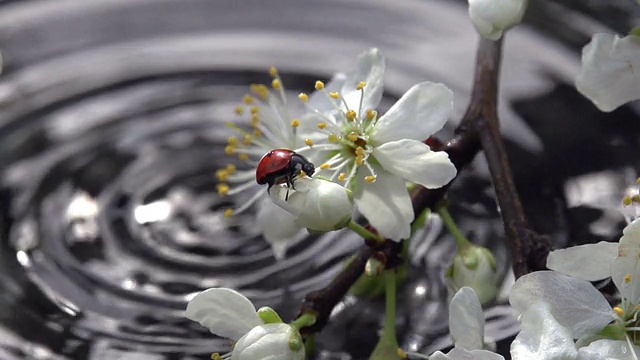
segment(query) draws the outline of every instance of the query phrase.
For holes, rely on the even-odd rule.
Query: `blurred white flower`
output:
[[[272,150],[282,148],[295,149],[303,145],[302,151],[306,149],[298,133],[299,120],[291,116],[283,84],[275,68],[271,68],[272,81],[271,88],[263,84],[252,84],[249,93],[243,97],[243,105],[236,106],[236,113],[249,123],[249,127],[236,124],[228,124],[231,128],[237,131],[238,135],[229,137],[225,152],[228,156],[238,156],[243,165],[237,166],[232,163],[216,172],[218,180],[218,194],[223,197],[240,193],[249,194],[247,200],[236,209],[226,209],[225,216],[229,217],[243,212],[259,202],[256,222],[266,241],[270,243],[277,259],[283,258],[288,244],[301,235],[302,228],[294,224],[294,217],[274,204],[269,198],[264,188],[257,185],[255,175],[256,167],[263,155]]]
[[[265,324],[251,301],[237,291],[226,288],[210,288],[196,295],[188,304],[185,315],[188,318],[208,328],[213,334],[230,339],[236,342],[232,352],[222,356],[223,359],[240,360],[257,360],[261,359],[280,360],[304,360],[304,347],[299,332],[290,325],[279,322]],[[280,320],[271,309],[267,309],[265,318]]]
[[[527,7],[528,0],[469,0],[469,16],[477,32],[483,37],[493,40],[497,40],[502,36],[503,32],[520,23]]]
[[[285,202],[286,194],[290,190],[284,185],[271,188],[270,196],[276,204],[295,216],[297,225],[311,231],[326,232],[340,229],[346,226],[351,219],[355,208],[354,202],[349,190],[338,184],[330,181],[316,178],[304,177],[296,180],[295,188]]]
[[[469,287],[463,287],[455,294],[450,303],[449,318],[450,333],[454,339],[454,348],[446,354],[436,350],[428,359],[433,360],[458,360],[462,359],[469,360],[504,360],[504,357],[500,355],[487,350],[483,350],[484,342],[484,334],[485,318],[479,301],[473,289]],[[413,353],[407,353],[411,355],[426,358],[425,356]]]
[[[610,359],[638,359],[640,350],[636,344],[640,313],[640,231],[640,220],[635,220],[625,228],[619,243],[602,243],[580,246],[551,252],[546,266],[555,271],[541,271],[522,276],[513,286],[510,297],[511,305],[522,313],[522,330],[511,347],[515,359],[603,359],[593,354],[626,354],[622,358],[611,355]],[[589,281],[600,280],[611,277],[621,294],[621,304],[612,308],[606,299]],[[580,339],[575,345],[572,339]]]
[[[479,299],[480,303],[484,304],[494,299],[499,292],[498,283],[498,276],[495,258],[489,249],[480,246],[470,245],[469,247],[459,250],[454,259],[452,264],[448,270],[446,276],[450,293],[455,293],[464,286],[472,287]]]
[[[621,38],[616,35],[603,33],[593,35],[591,42],[584,47],[582,53],[582,67],[576,79],[576,86],[579,92],[589,99],[602,111],[609,112],[630,101],[640,99],[640,36],[633,34]]]
[[[429,188],[439,188],[451,181],[456,175],[456,170],[445,152],[433,152],[423,141],[444,126],[452,109],[452,93],[445,85],[426,82],[414,86],[382,117],[375,109],[381,101],[385,63],[380,50],[372,49],[358,56],[356,71],[346,75],[337,75],[327,86],[319,80],[316,84],[316,93],[311,97],[301,93],[300,98],[307,103],[310,113],[301,118],[301,124],[304,128],[307,144],[312,152],[308,157],[318,165],[315,171],[329,173],[330,179],[344,182],[346,187],[353,190],[356,205],[359,210],[382,236],[398,241],[410,237],[410,224],[415,218],[406,185],[407,180]]]

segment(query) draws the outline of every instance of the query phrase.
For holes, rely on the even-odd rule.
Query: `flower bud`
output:
[[[504,31],[520,23],[527,7],[527,0],[469,0],[469,16],[477,32],[483,37],[493,40],[498,40]]]
[[[305,177],[295,181],[295,190],[289,189],[285,186],[274,186],[270,191],[270,196],[275,203],[292,214],[296,217],[295,223],[300,226],[316,232],[326,232],[340,229],[346,226],[351,219],[355,206],[350,191],[338,184],[333,182],[316,178],[309,178]],[[285,200],[287,190],[291,192],[287,200]]]
[[[299,333],[295,328],[290,325],[282,323],[272,323],[270,324],[260,325],[255,327],[237,341],[232,352],[231,360],[257,360],[261,359],[282,360],[301,360],[305,358],[305,353],[304,346],[299,346],[301,338]]]
[[[494,299],[499,292],[498,285],[498,277],[495,258],[491,252],[486,248],[479,246],[471,246],[458,253],[455,257],[452,264],[448,270],[446,275],[449,280],[449,289],[452,294],[465,286],[473,288],[482,304]]]

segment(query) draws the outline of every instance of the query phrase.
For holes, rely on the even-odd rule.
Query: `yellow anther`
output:
[[[235,154],[236,147],[231,145],[227,145],[224,150],[227,155],[231,155]]]
[[[239,154],[239,159],[243,161],[247,161],[249,158],[248,154],[244,153],[243,154]]]
[[[237,146],[239,144],[239,140],[237,136],[230,136],[228,139],[228,144],[232,146]]]
[[[251,114],[255,114],[254,115],[259,113],[259,109],[261,109],[257,106],[252,106],[250,109]]]
[[[628,206],[632,204],[632,201],[631,196],[627,195],[626,194],[623,198],[623,204],[626,206]]]
[[[216,171],[216,177],[217,177],[219,181],[226,181],[229,175],[229,172],[225,169],[220,169]]]
[[[299,177],[306,177],[307,175],[305,171],[301,170],[300,173]]]
[[[224,211],[224,215],[225,217],[229,217],[233,216],[234,211],[232,210],[234,209],[227,209]]]
[[[635,203],[640,203],[640,195],[638,194],[631,196],[631,199],[634,204]]]
[[[258,129],[256,129],[254,130],[254,134],[257,138],[258,137],[262,136],[262,132]]]
[[[640,184],[640,176],[636,181],[637,184]]]
[[[328,134],[328,141],[331,143],[335,143],[340,141],[340,137],[338,135],[334,134],[330,134],[329,136]]]
[[[338,179],[340,181],[345,181],[347,176],[348,175],[344,172],[339,174]]]
[[[312,147],[314,144],[313,140],[307,138],[305,139],[304,140],[305,144],[309,146],[310,147]]]
[[[305,103],[307,103],[309,99],[309,98],[308,94],[304,93],[300,93],[298,96],[299,99]]]
[[[320,81],[316,81],[315,85],[315,89],[317,90],[321,90],[325,88],[325,86],[324,82]]]
[[[320,129],[325,129],[327,127],[327,123],[323,122],[322,123],[318,123],[317,126]]]
[[[243,141],[243,145],[247,146],[251,145],[252,141],[253,141],[253,137],[251,135],[247,134],[246,136],[245,134]]]
[[[262,84],[254,84],[250,85],[250,90],[256,94],[261,100],[266,100],[269,96],[269,89],[266,85]]]
[[[625,274],[624,280],[626,283],[630,283],[632,279],[632,275],[631,274],[627,274],[626,276]]]
[[[365,153],[364,148],[360,146],[358,146],[355,150],[356,155],[358,155],[363,156]]]
[[[376,181],[377,177],[372,175],[369,175],[364,178],[367,183],[372,183]]]
[[[294,128],[299,126],[300,124],[300,123],[299,119],[296,118],[291,121],[291,126],[294,127]]]
[[[368,109],[366,113],[366,116],[368,120],[373,120],[377,115],[377,111],[372,109]]]
[[[233,164],[229,164],[227,165],[225,170],[230,174],[232,174],[236,172],[236,166]]]
[[[243,115],[244,113],[244,107],[241,105],[237,105],[235,108],[235,113],[238,115]]]
[[[222,183],[217,185],[217,191],[219,195],[223,196],[227,195],[227,194],[230,189],[230,187],[226,184]]]
[[[325,170],[330,169],[331,165],[328,163],[324,163],[320,166],[320,170],[321,169]]]
[[[366,82],[362,81],[358,84],[357,84],[356,88],[357,90],[361,90],[366,86]]]
[[[253,104],[255,102],[255,98],[252,96],[248,94],[245,94],[243,98],[243,102],[248,105],[251,104]]]
[[[397,355],[402,359],[407,359],[408,357],[407,353],[403,350],[403,349],[399,348],[397,350]]]
[[[618,316],[623,317],[625,313],[623,309],[618,306],[617,306],[613,308],[614,311]]]
[[[330,91],[329,96],[334,99],[338,99],[340,98],[340,94],[337,92],[331,92]]]
[[[356,111],[352,110],[348,110],[345,115],[349,121],[354,121],[356,119],[357,115]]]
[[[355,159],[356,164],[359,166],[361,166],[364,162],[364,156],[362,155],[357,155]]]
[[[251,120],[251,126],[255,128],[259,125],[260,121],[260,117],[256,114],[253,114]]]
[[[347,137],[350,141],[354,142],[359,139],[358,138],[360,134],[358,132],[352,131],[347,136]]]
[[[281,89],[282,87],[281,83],[279,79],[273,79],[272,82],[272,87],[277,90]]]
[[[278,76],[278,72],[276,67],[272,66],[271,66],[269,70],[271,77],[274,77]]]

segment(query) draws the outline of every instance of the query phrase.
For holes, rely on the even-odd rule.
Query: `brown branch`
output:
[[[514,271],[517,277],[525,274],[530,271],[544,268],[549,247],[548,239],[531,229],[525,215],[515,187],[504,144],[500,135],[497,114],[497,98],[501,56],[502,40],[492,41],[481,39],[479,43],[474,80],[470,103],[464,116],[455,131],[455,137],[442,146],[431,146],[436,150],[445,151],[459,172],[469,164],[481,149],[485,151],[504,222],[507,245],[512,253]],[[400,248],[397,244],[388,240],[377,248],[372,244],[366,244],[359,250],[355,257],[335,279],[324,288],[308,294],[303,301],[301,313],[310,312],[316,314],[317,320],[313,326],[303,329],[304,334],[320,331],[325,326],[331,312],[363,272],[367,260],[377,251],[382,251],[389,257],[399,256]],[[437,189],[416,188],[411,194],[414,212],[418,214],[428,208],[434,208],[447,192],[450,185]]]

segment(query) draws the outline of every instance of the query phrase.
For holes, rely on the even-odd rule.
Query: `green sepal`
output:
[[[294,352],[296,352],[304,348],[304,343],[302,338],[300,334],[296,329],[291,335],[289,339],[288,344],[289,348]]]
[[[264,324],[277,323],[283,323],[282,319],[279,316],[275,310],[269,307],[261,307],[257,312],[258,316],[260,317]]]

